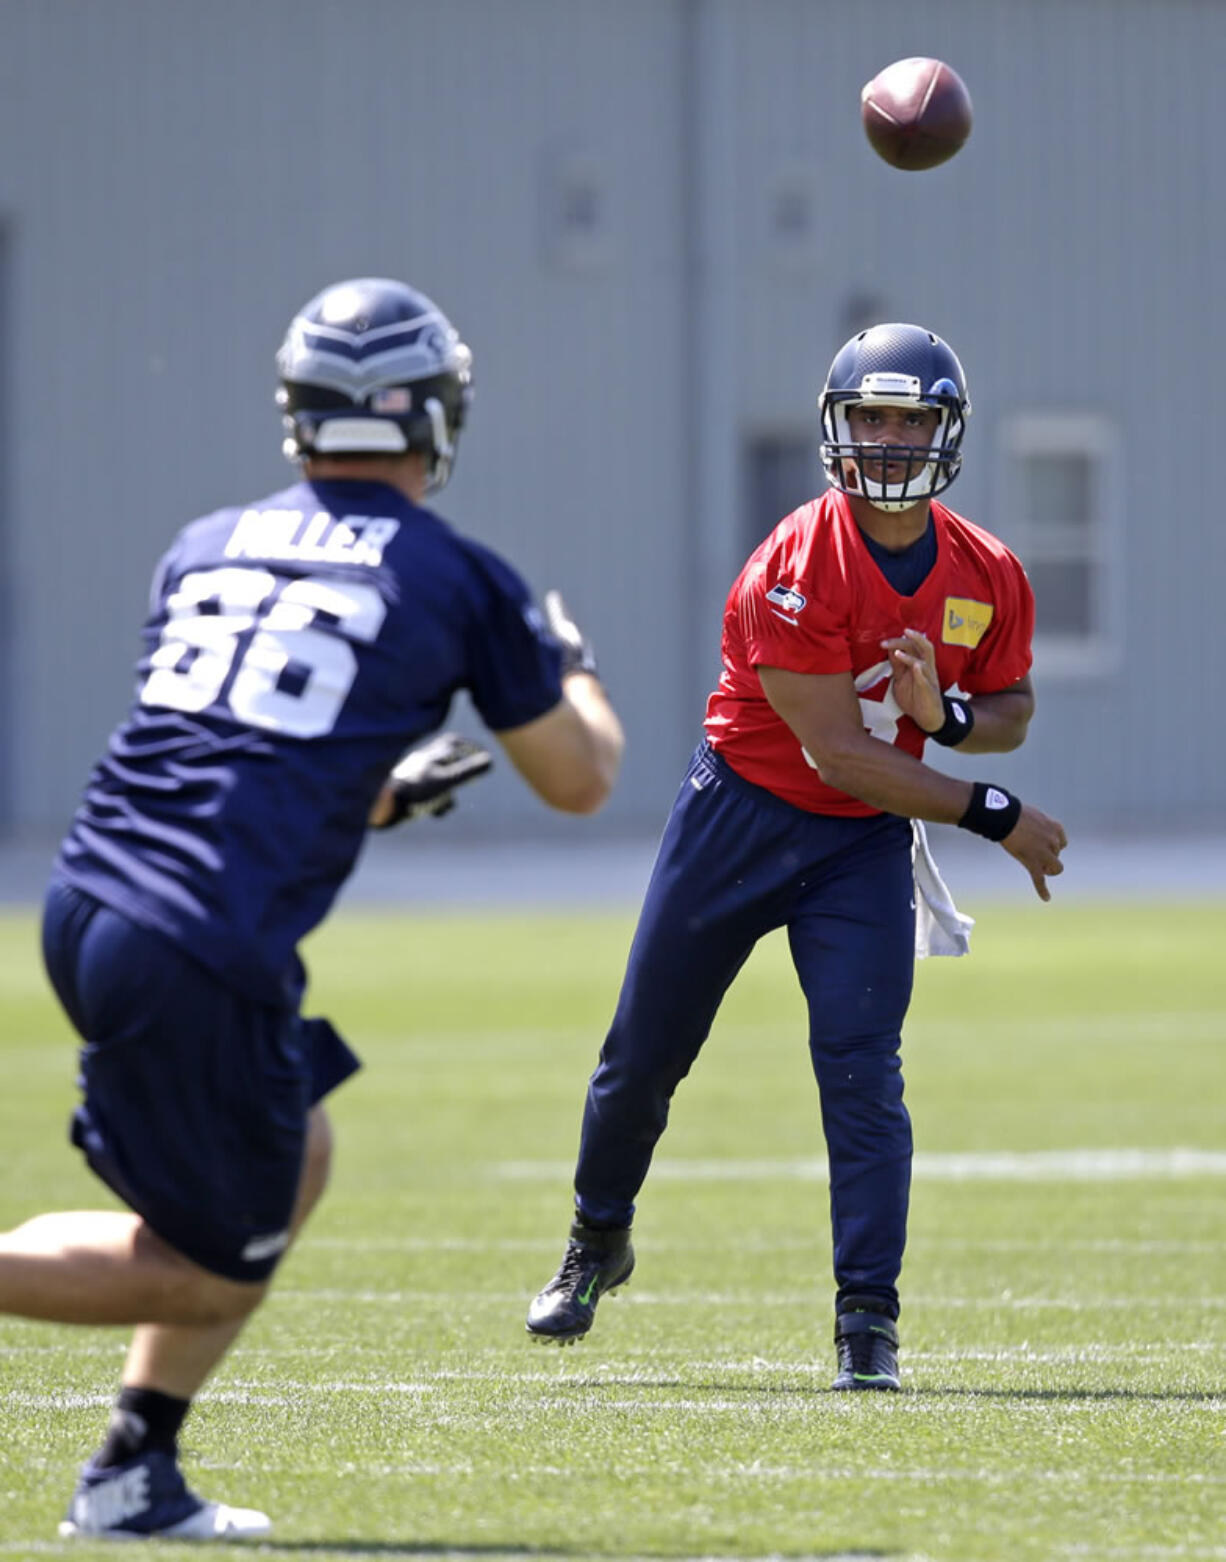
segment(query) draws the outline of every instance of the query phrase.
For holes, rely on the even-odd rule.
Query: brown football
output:
[[[957,73],[943,61],[924,57],[902,59],[887,66],[864,87],[861,94],[861,119],[869,142],[880,157],[895,168],[911,171],[931,169],[951,158],[965,144],[972,127],[972,108],[968,91]]]

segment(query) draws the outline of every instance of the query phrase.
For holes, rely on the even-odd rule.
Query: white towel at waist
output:
[[[937,867],[929,846],[923,821],[913,819],[913,840],[912,855],[916,895],[915,954],[920,960],[929,956],[960,956],[969,953],[971,932],[975,919],[958,911]]]

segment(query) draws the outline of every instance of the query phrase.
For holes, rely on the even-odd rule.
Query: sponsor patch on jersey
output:
[[[974,648],[978,646],[992,621],[994,613],[994,606],[969,599],[946,597],[944,605],[941,641],[948,644]]]
[[[793,587],[778,583],[766,593],[766,600],[790,614],[797,614],[806,606],[807,598]]]

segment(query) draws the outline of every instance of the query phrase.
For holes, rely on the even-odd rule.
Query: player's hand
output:
[[[900,637],[883,640],[882,644],[887,653],[892,673],[892,685],[894,697],[902,711],[927,733],[941,729],[945,719],[944,703],[936,667],[934,649],[927,637],[920,630],[906,629]]]
[[[406,819],[415,819],[424,815],[440,817],[455,807],[454,789],[486,773],[492,766],[492,756],[479,745],[456,733],[446,732],[432,738],[408,751],[390,774],[374,803],[368,819],[371,829],[388,829]]]
[[[1050,901],[1051,895],[1046,880],[1065,871],[1059,855],[1068,843],[1063,826],[1037,809],[1023,804],[1018,821],[1011,833],[1000,843],[1007,852],[1021,863],[1029,872],[1037,894],[1044,901]]]
[[[598,677],[596,658],[592,646],[572,618],[559,591],[551,590],[545,593],[542,603],[546,625],[562,647],[562,677],[578,671]]]

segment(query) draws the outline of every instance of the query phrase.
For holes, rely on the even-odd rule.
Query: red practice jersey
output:
[[[880,811],[822,782],[795,736],[765,699],[756,670],[761,665],[817,676],[849,672],[854,680],[869,733],[920,758],[926,734],[896,705],[883,640],[900,636],[905,628],[921,630],[933,644],[941,689],[970,695],[1006,690],[1030,670],[1034,612],[1033,594],[1020,562],[999,540],[934,500],[931,506],[937,545],[936,563],[913,597],[894,592],[867,548],[844,495],[833,489],[786,517],[751,556],[729,594],[723,623],[721,676],[708,701],[705,725],[710,743],[739,775],[797,806],[816,813],[867,816]]]

